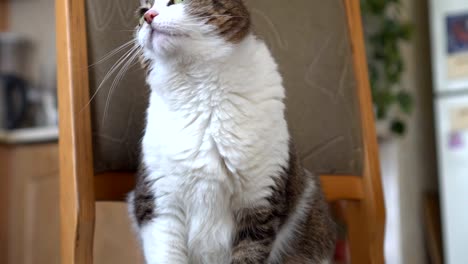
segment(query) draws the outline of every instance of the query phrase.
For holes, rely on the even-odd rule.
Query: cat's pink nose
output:
[[[155,17],[159,15],[159,13],[154,10],[151,9],[149,10],[144,14],[144,18],[147,23],[150,24],[152,23]]]

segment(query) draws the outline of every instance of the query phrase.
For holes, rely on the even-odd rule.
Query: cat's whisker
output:
[[[118,85],[125,75],[125,74],[131,66],[135,65],[136,64],[131,65],[135,59],[139,54],[140,49],[137,49],[132,52],[133,53],[130,58],[123,66],[115,78],[110,89],[107,97],[104,111],[102,120],[102,124],[104,124],[105,120],[106,119],[112,96],[115,89]]]
[[[131,65],[130,66],[129,68],[131,68],[135,66],[136,65],[140,64],[140,61],[138,60]]]
[[[132,40],[118,47],[110,52],[102,58],[100,59],[96,62],[88,66],[90,68],[105,61],[109,59],[129,46],[131,46],[132,43],[133,45],[136,41],[137,40],[133,39]]]
[[[137,46],[124,53],[111,68],[104,77],[100,84],[94,93],[90,98],[90,99],[86,105],[81,109],[79,113],[80,113],[89,106],[94,99],[97,95],[103,86],[103,85],[112,75],[125,61],[130,55],[133,52],[140,48]]]

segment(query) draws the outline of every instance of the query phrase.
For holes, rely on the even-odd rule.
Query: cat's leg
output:
[[[165,195],[157,195],[151,186],[151,181],[147,181],[142,176],[143,180],[138,181],[135,190],[129,194],[128,198],[129,212],[134,227],[138,234],[138,238],[143,248],[143,251],[147,264],[188,264],[186,241],[185,213],[181,210],[181,206],[173,196]]]
[[[229,195],[226,195],[227,191],[223,191],[223,188],[219,186],[208,184],[197,184],[195,193],[187,201],[190,212],[189,226],[189,238],[188,242],[189,248],[190,264],[229,264],[231,252],[234,228],[234,222],[230,206],[230,202]]]
[[[160,188],[156,187],[153,180],[156,176],[150,177],[147,171],[141,170],[138,175],[137,183],[134,191],[128,195],[129,211],[133,223],[138,233],[138,237],[142,247],[145,259],[147,264],[188,264],[186,216],[181,201],[176,192],[168,190],[164,190],[163,178],[159,178]]]
[[[150,222],[141,229],[141,235],[145,258],[147,264],[188,264],[188,255],[185,238],[184,227],[181,225],[173,223],[179,221],[175,218],[169,217],[159,217]]]
[[[138,228],[139,237],[147,264],[188,264],[187,250],[186,245],[186,235],[185,214],[181,205],[175,197],[168,195],[162,195],[158,196],[147,184],[138,184],[134,194],[129,196],[130,207],[130,211],[137,224]]]
[[[185,214],[181,208],[181,207],[173,203],[169,203],[172,205],[166,206],[158,206],[154,218],[143,225],[140,229],[140,234],[145,257],[147,264],[188,264],[187,233],[185,222]]]

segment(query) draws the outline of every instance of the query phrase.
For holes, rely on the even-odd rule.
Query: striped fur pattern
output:
[[[151,23],[141,23],[136,30],[136,39],[142,50],[142,61],[147,73],[147,82],[151,90],[146,129],[142,144],[142,167],[135,190],[129,195],[129,210],[139,236],[147,264],[316,264],[329,263],[334,248],[335,228],[328,211],[317,176],[304,171],[290,138],[284,115],[284,87],[275,62],[266,45],[252,34],[249,13],[241,0],[142,0],[142,9],[137,13],[141,16],[150,9],[159,13]]]
[[[230,42],[240,42],[250,31],[251,24],[250,20],[250,16],[246,8],[242,3],[242,0],[195,0],[193,1],[188,1],[189,8],[188,9],[191,16],[198,17],[208,17],[206,23],[214,26],[217,30],[218,34]]]

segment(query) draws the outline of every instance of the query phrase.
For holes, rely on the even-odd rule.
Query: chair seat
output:
[[[135,173],[129,172],[113,172],[107,173],[97,174],[94,179],[94,189],[96,201],[125,201],[128,195],[133,189],[135,185]],[[347,175],[338,176],[336,175],[323,175],[320,177],[321,182],[327,201],[331,202],[341,200],[361,200],[364,196],[364,191],[362,183],[359,176]]]

